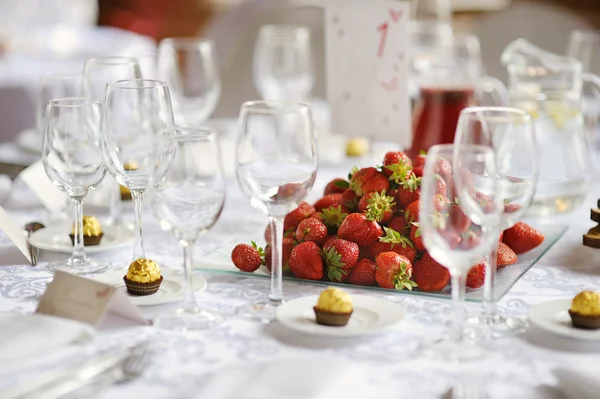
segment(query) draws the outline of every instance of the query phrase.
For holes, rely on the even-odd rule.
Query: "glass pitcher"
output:
[[[478,38],[472,35],[453,35],[440,37],[436,52],[430,52],[427,65],[423,65],[421,69],[413,72],[414,79],[419,89],[419,93],[413,109],[413,138],[412,147],[408,152],[409,156],[413,157],[423,150],[428,150],[432,145],[452,143],[460,113],[464,108],[481,103],[484,94],[492,95],[493,105],[505,106],[508,102],[508,91],[500,81],[488,76],[483,76],[483,71]]]
[[[591,164],[589,143],[586,138],[584,122],[581,109],[583,83],[590,83],[600,92],[600,79],[595,75],[582,73],[582,63],[576,59],[559,55],[543,50],[524,39],[519,39],[507,45],[500,59],[508,70],[508,85],[512,106],[529,111],[535,119],[536,137],[540,152],[540,164],[537,190],[529,214],[536,216],[541,216],[570,211],[582,203],[585,197],[591,177]]]

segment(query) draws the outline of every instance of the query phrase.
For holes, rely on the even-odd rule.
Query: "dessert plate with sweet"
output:
[[[276,316],[280,323],[293,330],[310,335],[349,338],[366,336],[381,333],[393,327],[403,320],[405,315],[404,310],[398,305],[387,300],[376,297],[363,295],[350,295],[341,289],[334,287],[329,287],[317,296],[309,296],[293,300],[285,303],[278,308]]]
[[[529,319],[530,323],[546,331],[554,334],[579,340],[592,341],[600,342],[600,293],[592,291],[582,291],[573,298],[561,299],[542,303],[532,307],[529,312]]]
[[[87,253],[96,253],[115,249],[127,245],[133,241],[134,233],[131,229],[121,226],[102,226],[97,218],[93,216],[85,215],[83,218],[83,231],[84,245]],[[29,240],[30,244],[39,249],[49,251],[67,253],[72,253],[73,249],[74,235],[74,231],[73,226],[66,224],[54,225],[36,231],[30,235]]]

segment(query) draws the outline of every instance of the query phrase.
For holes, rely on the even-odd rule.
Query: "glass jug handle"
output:
[[[482,99],[484,94],[489,94],[492,98],[495,106],[509,106],[510,98],[509,93],[506,87],[499,79],[489,76],[484,76],[479,79],[476,92],[476,97],[480,103]]]

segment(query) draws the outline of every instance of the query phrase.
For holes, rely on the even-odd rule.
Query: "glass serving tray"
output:
[[[519,255],[517,263],[506,267],[497,272],[494,287],[496,299],[502,298],[519,279],[559,240],[569,227],[562,224],[542,224],[534,227],[541,231],[545,235],[545,240],[541,245],[529,252]],[[249,239],[238,239],[204,256],[195,263],[196,270],[248,277],[269,278],[270,274],[264,265],[253,273],[242,272],[233,265],[230,257],[233,247],[238,243],[244,242],[249,243],[253,239]],[[386,289],[375,286],[358,286],[326,280],[320,281],[300,279],[285,273],[282,279],[286,280],[318,285],[325,286],[354,287],[388,293],[396,293],[402,295],[415,295],[451,299],[450,285],[443,290],[426,292],[415,288],[411,291]],[[483,288],[473,289],[467,288],[466,301],[481,302]],[[254,236],[261,238],[264,233],[260,232]],[[254,240],[258,243],[263,240]]]

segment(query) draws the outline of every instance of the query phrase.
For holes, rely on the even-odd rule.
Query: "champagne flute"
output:
[[[54,99],[49,101],[45,118],[45,128],[42,149],[42,159],[46,173],[51,181],[60,190],[66,193],[73,203],[75,211],[75,222],[73,226],[74,248],[72,255],[67,261],[52,262],[49,266],[50,271],[62,270],[74,274],[88,274],[97,273],[106,269],[110,265],[105,262],[88,258],[85,252],[83,241],[83,201],[87,194],[101,182],[105,175],[106,171],[103,160],[99,134],[100,120],[100,101],[96,101],[85,98],[70,98]]]
[[[194,246],[197,240],[213,226],[219,217],[223,208],[225,197],[225,185],[219,148],[215,132],[209,129],[181,128],[175,130],[173,158],[172,164],[165,176],[154,184],[150,192],[152,208],[163,229],[172,232],[183,247],[184,269],[184,299],[182,305],[173,313],[161,315],[155,322],[155,326],[166,329],[182,331],[194,331],[210,328],[221,322],[224,318],[221,314],[199,308],[195,300],[192,289],[194,254]]]
[[[143,205],[144,193],[151,183],[165,173],[169,163],[163,161],[169,150],[169,146],[165,145],[166,138],[162,132],[173,128],[173,115],[169,91],[166,82],[154,80],[137,79],[115,81],[107,85],[102,118],[101,131],[104,157],[107,169],[117,182],[131,190],[135,213],[135,238],[132,259],[145,258],[143,239]],[[124,167],[126,163],[135,164],[136,168]]]
[[[539,154],[536,142],[534,125],[532,115],[520,109],[495,107],[471,107],[462,111],[459,121],[455,138],[455,148],[468,147],[475,144],[493,148],[495,155],[499,194],[505,202],[501,216],[500,224],[496,229],[496,236],[502,231],[511,227],[522,217],[529,207],[534,196],[539,169]],[[494,293],[494,277],[497,267],[498,246],[494,245],[486,260],[486,269],[483,294],[483,307],[479,315],[467,318],[468,324],[482,327],[475,331],[487,337],[499,338],[510,336],[524,332],[528,323],[520,318],[500,316],[497,311]],[[465,183],[465,176],[454,173],[455,186],[459,194]]]
[[[497,180],[494,175],[496,165],[494,151],[489,147],[473,145],[456,148],[452,145],[437,145],[430,148],[427,157],[421,188],[419,220],[422,239],[429,255],[437,262],[448,269],[450,275],[454,313],[448,339],[442,339],[428,345],[424,351],[426,355],[453,361],[459,361],[479,358],[485,353],[482,349],[463,335],[464,307],[466,276],[472,265],[477,264],[497,241],[496,230],[486,228],[497,224],[503,203],[502,199],[497,194]],[[453,158],[455,167],[463,174],[471,177],[472,185],[470,190],[465,189],[459,206],[472,208],[474,212],[466,213],[477,217],[470,220],[468,231],[464,229],[464,221],[450,216],[446,198],[439,191],[439,182],[443,174],[447,178]],[[485,194],[491,200],[485,204],[477,199],[477,195]]]
[[[272,320],[277,306],[283,302],[282,281],[282,254],[283,224],[285,215],[300,203],[313,185],[316,175],[318,162],[314,126],[310,109],[307,105],[300,103],[284,102],[252,101],[243,103],[240,114],[236,153],[236,177],[243,193],[251,199],[252,204],[260,209],[268,215],[271,234],[272,252],[271,287],[269,301],[238,307],[238,315],[266,322]]]
[[[168,82],[172,95],[176,121],[178,126],[200,126],[208,119],[215,109],[221,94],[221,84],[214,46],[211,41],[195,38],[167,38],[160,42],[158,53],[159,76]]]

